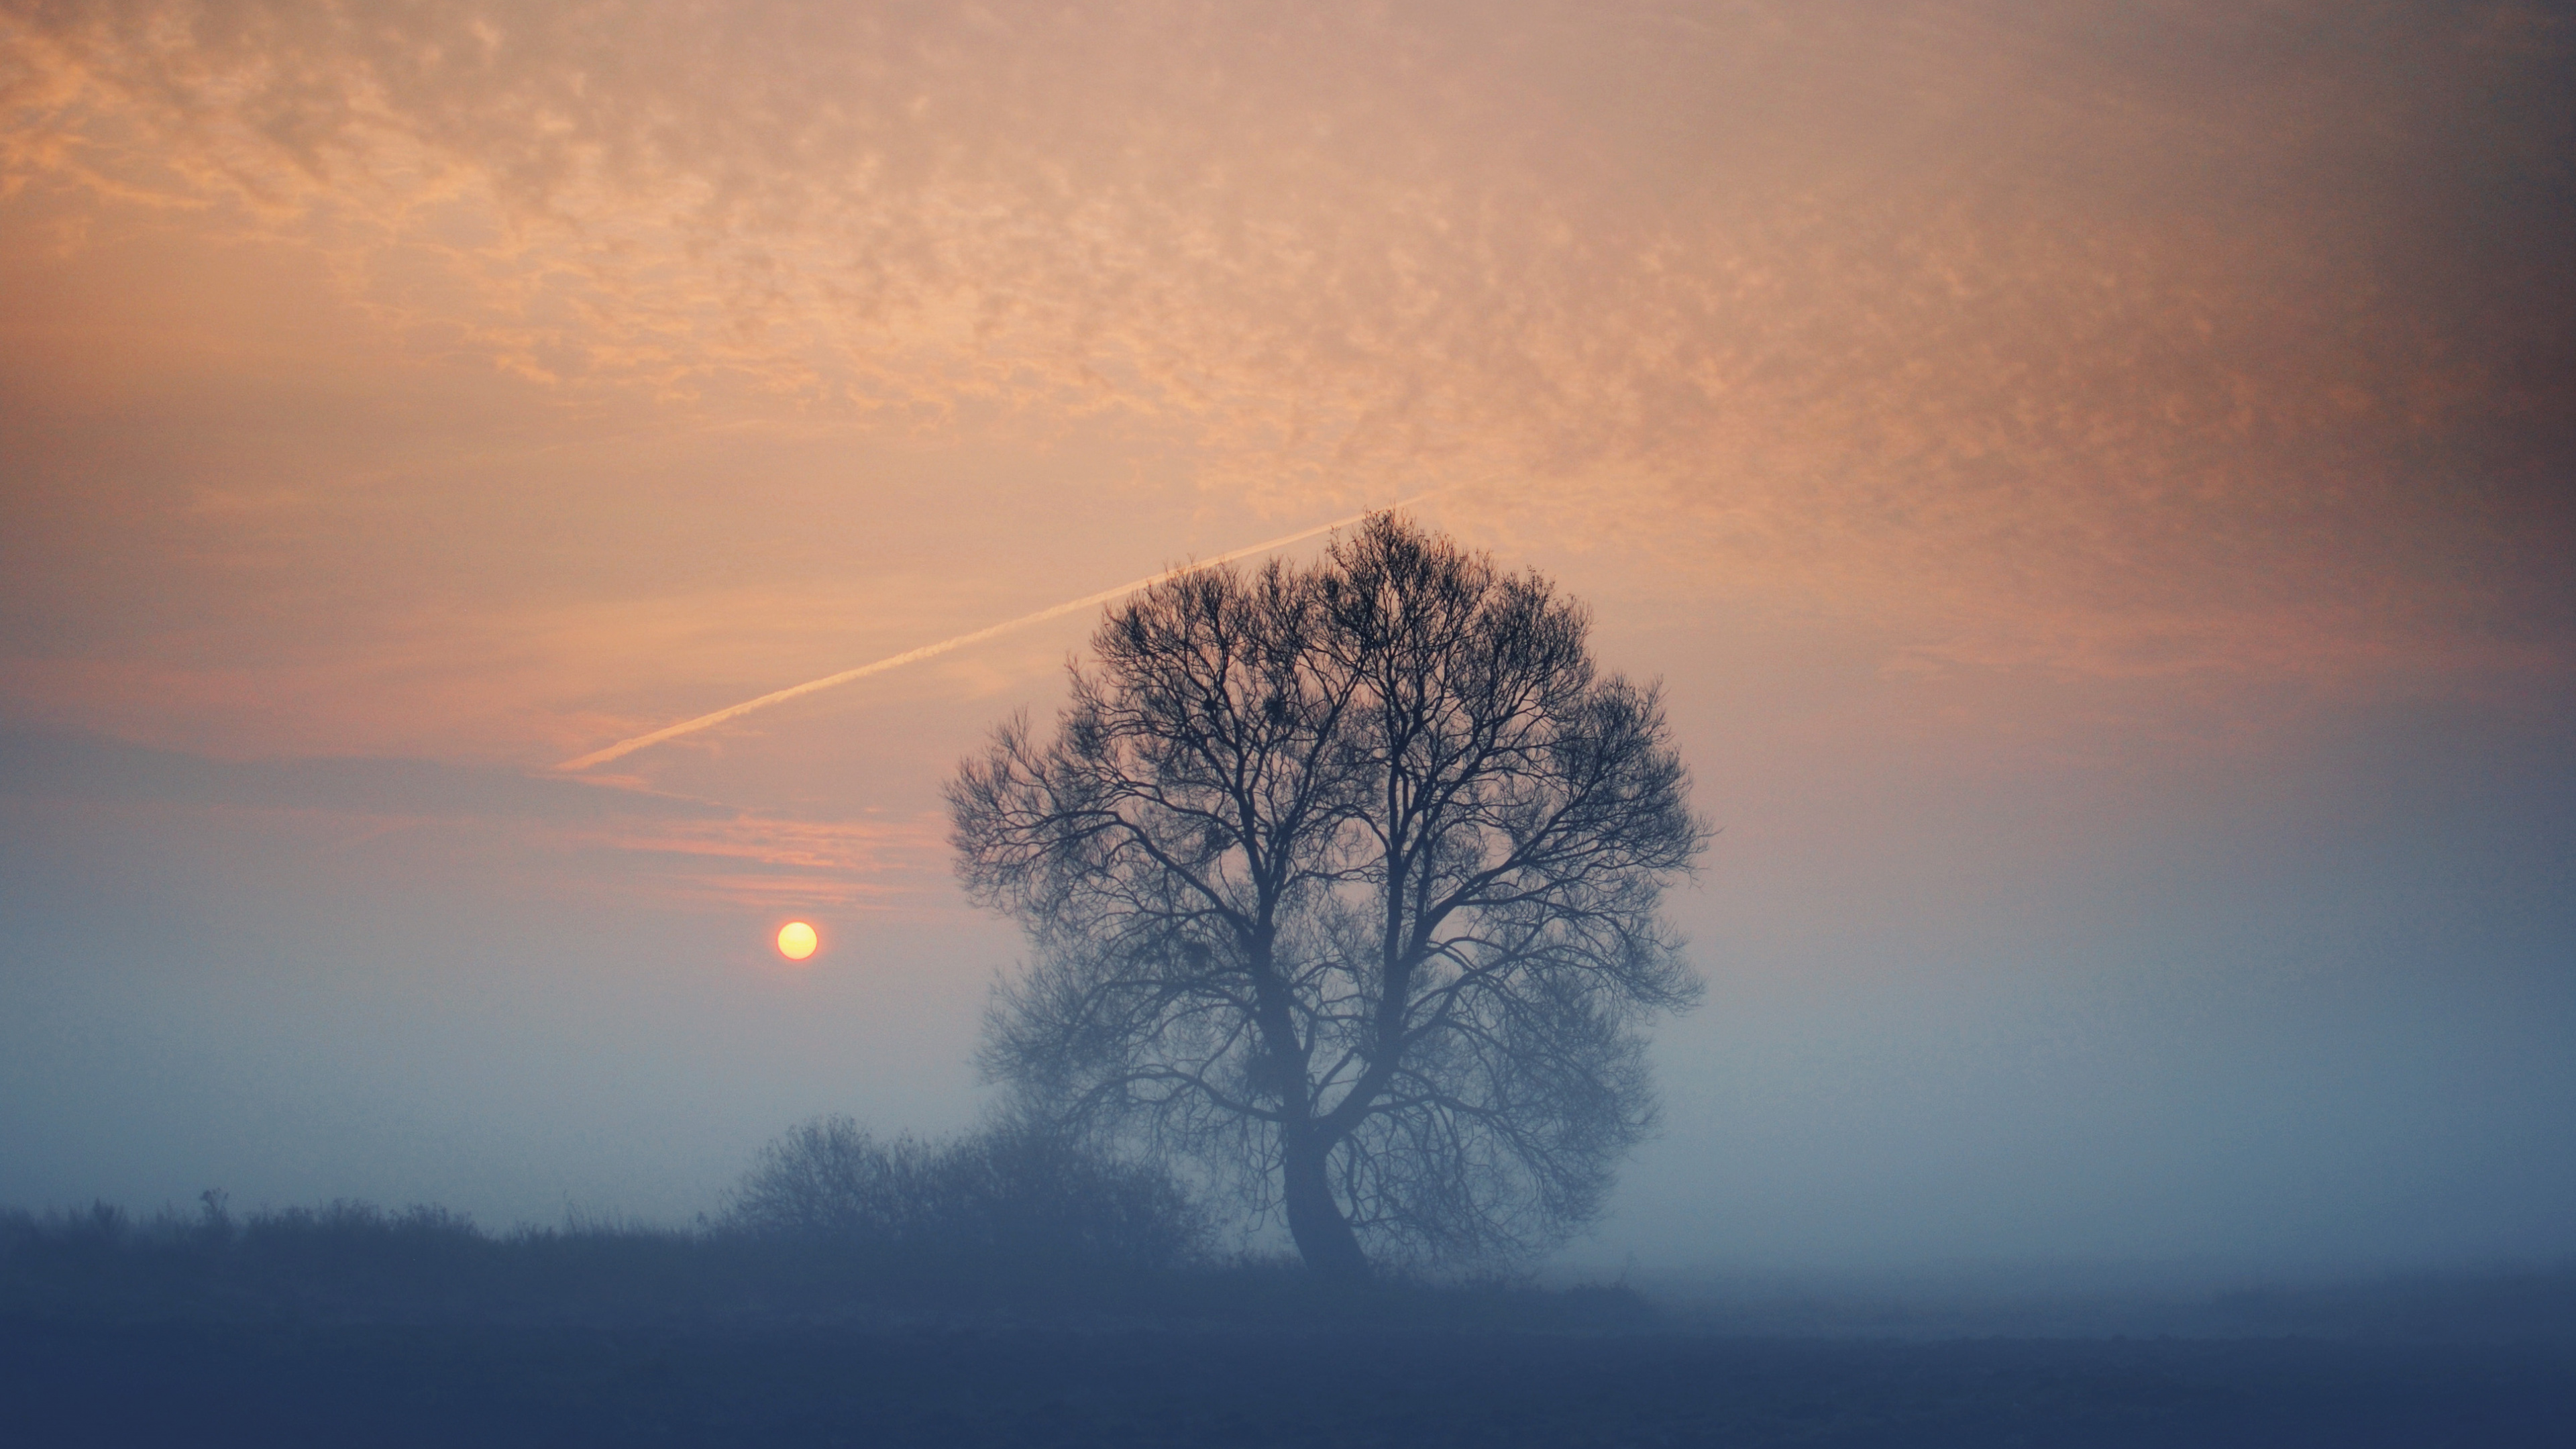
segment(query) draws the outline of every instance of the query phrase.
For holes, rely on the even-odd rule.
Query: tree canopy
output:
[[[1377,515],[1335,540],[1320,563],[1199,571],[1160,583],[1111,613],[1071,678],[1071,701],[1045,740],[1016,718],[948,786],[961,877],[973,899],[1013,915],[1029,933],[1034,960],[995,994],[982,1064],[1038,1112],[1203,1162],[1284,1222],[1309,1266],[1329,1276],[1366,1276],[1374,1259],[1456,1266],[1509,1261],[1550,1246],[1598,1215],[1616,1163],[1653,1123],[1642,1030],[1656,1015],[1688,1008],[1700,989],[1658,904],[1706,842],[1654,688],[1595,668],[1584,609],[1535,572],[1510,572],[1394,515]]]

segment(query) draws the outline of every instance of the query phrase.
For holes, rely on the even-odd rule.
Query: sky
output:
[[[2164,0],[982,5],[751,0],[0,0],[0,1203],[440,1201],[495,1227],[577,1213],[676,1223],[713,1210],[762,1140],[819,1112],[928,1133],[969,1125],[988,1099],[971,1066],[985,995],[1022,946],[951,883],[939,785],[1013,711],[1048,717],[1098,612],[1081,609],[574,771],[562,763],[678,721],[1400,499],[1413,516],[1587,601],[1605,666],[1659,680],[1715,844],[1669,901],[1710,992],[1655,1039],[1664,1120],[1577,1259],[1785,1267],[1994,1259],[2450,1265],[2576,1255],[2576,268],[2576,9],[2566,4]],[[824,936],[801,967],[767,944],[795,916]]]

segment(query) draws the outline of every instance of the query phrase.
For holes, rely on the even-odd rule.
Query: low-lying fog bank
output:
[[[2576,1342],[2576,1263],[2507,1264],[2429,1268],[2057,1262],[1957,1264],[1833,1271],[1686,1270],[1552,1273],[1545,1282],[1616,1281],[1641,1292],[1674,1325],[1727,1335],[1928,1338],[1962,1337],[2339,1337]]]

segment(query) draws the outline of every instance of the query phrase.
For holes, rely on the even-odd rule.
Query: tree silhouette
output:
[[[1372,1258],[1455,1266],[1508,1261],[1552,1245],[1598,1214],[1615,1162],[1649,1127],[1655,1106],[1643,1061],[1643,1025],[1695,1001],[1699,986],[1657,910],[1662,890],[1705,843],[1654,689],[1595,671],[1584,610],[1535,573],[1511,573],[1389,514],[1337,538],[1319,565],[1208,570],[1159,584],[1111,614],[1050,741],[1016,718],[948,786],[961,876],[971,896],[1020,920],[1035,950],[1029,971],[996,992],[982,1065],[1051,1116],[1191,1156],[1229,1175],[1259,1211],[1281,1210],[1304,1261],[1325,1277],[1366,1277]]]

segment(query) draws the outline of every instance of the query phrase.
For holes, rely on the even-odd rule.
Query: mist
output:
[[[2546,1261],[2569,1253],[2576,1164],[2557,1119],[2570,1085],[2570,786],[2548,701],[2313,712],[2262,740],[2107,740],[2083,718],[2008,759],[1928,688],[1795,638],[1737,632],[1667,679],[1718,844],[1673,909],[1712,988],[1705,1004],[1655,1039],[1664,1124],[1627,1170],[1612,1214],[1569,1260],[1673,1268],[1835,1268],[2019,1261],[2197,1262],[2237,1273]],[[588,831],[736,823],[709,803],[417,761],[219,762],[57,736],[10,739],[8,1201],[182,1203],[215,1186],[246,1202],[435,1201],[496,1224],[555,1221],[569,1208],[677,1223],[713,1210],[758,1143],[808,1115],[857,1111],[887,1130],[961,1128],[988,1098],[971,1065],[986,991],[1026,948],[924,870],[900,907],[822,912],[829,949],[805,968],[770,956],[761,922],[682,897],[686,874],[725,864],[712,838],[641,850]],[[908,724],[964,753],[992,710],[971,705]],[[784,726],[845,735],[872,726],[880,705],[851,699]],[[1916,748],[1863,761],[1836,746],[1835,727],[1908,733]],[[1643,665],[1688,646],[1651,624],[1606,647]]]
[[[1195,1355],[1207,1324],[1309,1325],[1504,1334],[1572,1396],[1637,1371],[1639,1404],[1697,1404],[1694,1372],[1859,1404],[1873,1375],[1981,1373],[1961,1347],[1806,1360],[1812,1340],[2011,1340],[1994,1372],[2199,1384],[2164,1423],[2272,1443],[2219,1404],[2309,1405],[2289,1383],[2419,1385],[2383,1424],[2451,1423],[2485,1370],[2561,1383],[2576,1242],[2576,306],[2576,13],[2563,3],[1961,1],[1247,6],[462,0],[0,1],[0,1331],[85,1373],[139,1348],[132,1322],[584,1324],[813,1320],[871,1353],[923,1324],[983,1332],[1021,1310],[987,1240],[938,1228],[955,1280],[896,1283],[894,1238],[805,1262],[742,1215],[780,1144],[840,1120],[963,1220],[1035,1212],[955,1185],[1054,1172],[991,1061],[992,1005],[1047,949],[962,889],[946,785],[1014,717],[1048,733],[1118,587],[1250,549],[1300,569],[1380,507],[1580,602],[1600,669],[1654,684],[1708,844],[1660,904],[1706,994],[1646,1037],[1658,1117],[1579,1230],[1544,1254],[1432,1271],[1345,1303],[1296,1276],[1281,1215],[1208,1194],[1187,1253],[1085,1279],[1027,1312],[1079,1338],[1115,1303]],[[2537,1359],[2295,1359],[2421,1329]],[[411,1264],[355,1299],[287,1264],[326,1243]],[[2092,1420],[2012,1407],[1899,1442],[1978,1442]],[[643,1266],[532,1308],[527,1284],[590,1252]],[[974,1403],[996,1380],[964,1358],[922,1372]],[[2133,1362],[2115,1335],[2234,1345]],[[215,1330],[166,1364],[220,1384]],[[1829,1435],[1788,1408],[1740,1437]],[[772,949],[791,919],[818,929],[810,961]]]

